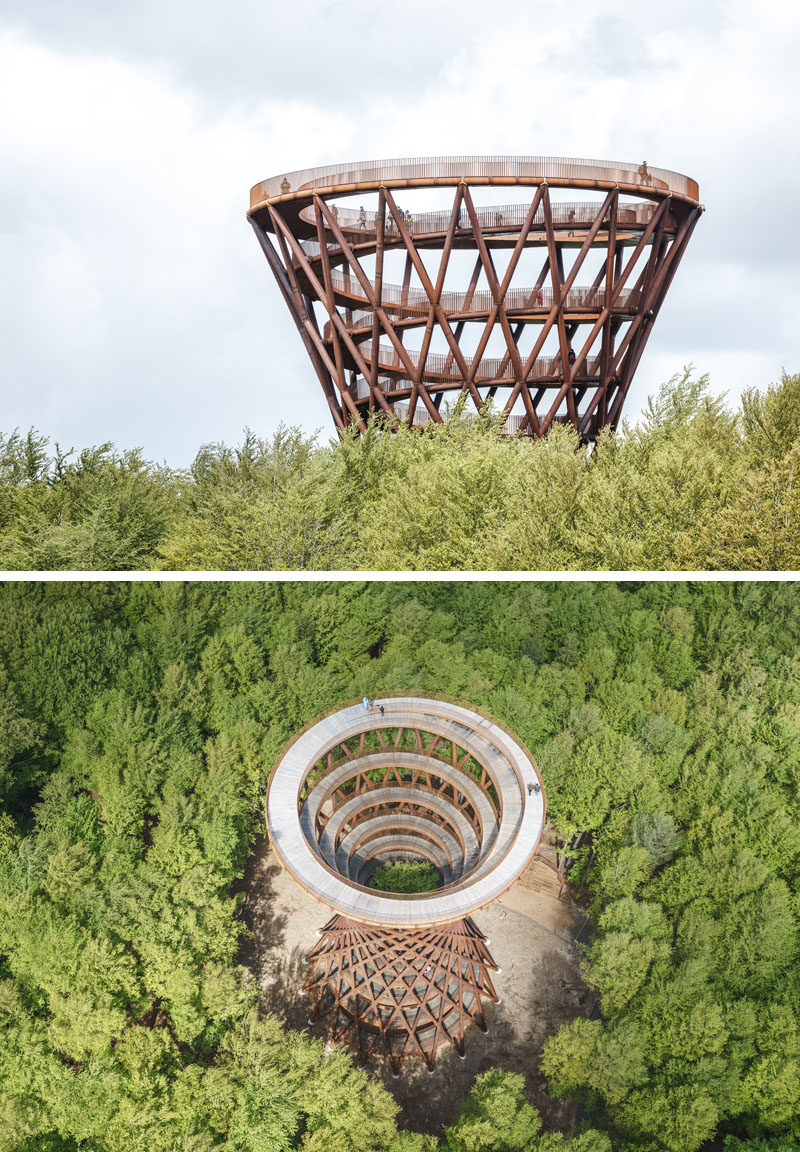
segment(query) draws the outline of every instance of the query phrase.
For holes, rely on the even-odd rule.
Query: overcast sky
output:
[[[111,441],[176,466],[188,465],[204,441],[239,442],[244,425],[267,436],[283,421],[332,435],[332,424],[311,366],[245,216],[251,184],[290,169],[358,159],[462,153],[562,155],[649,163],[697,178],[707,211],[698,225],[641,362],[625,413],[632,417],[658,384],[690,361],[710,376],[714,392],[766,386],[786,370],[800,372],[799,111],[800,16],[792,0],[677,0],[653,6],[631,0],[460,0],[306,0],[295,2],[146,0],[119,6],[104,0],[0,0],[0,335],[3,431],[34,426],[68,448]]]

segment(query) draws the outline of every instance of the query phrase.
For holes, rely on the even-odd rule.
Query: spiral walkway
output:
[[[270,781],[266,804],[267,829],[278,857],[295,880],[324,904],[354,921],[382,926],[415,927],[458,921],[492,902],[517,879],[536,850],[544,822],[544,797],[536,766],[519,743],[495,722],[459,705],[422,698],[378,698],[369,712],[357,703],[316,721],[282,754]],[[363,882],[379,862],[400,857],[426,859],[439,870],[443,883],[436,891],[412,897],[374,891]]]

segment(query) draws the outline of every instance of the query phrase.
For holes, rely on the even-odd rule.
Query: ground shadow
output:
[[[544,1040],[568,1020],[585,1012],[586,991],[577,979],[574,967],[565,963],[562,951],[541,953],[537,971],[547,973],[545,980],[537,979],[535,991],[524,998],[533,1015],[527,1020],[521,1018],[516,1003],[488,1005],[486,1013],[488,1029],[485,1034],[473,1026],[467,1033],[464,1060],[448,1045],[440,1049],[434,1074],[418,1063],[409,1063],[395,1079],[389,1070],[374,1062],[369,1065],[370,1076],[381,1080],[401,1107],[397,1122],[403,1127],[418,1131],[435,1132],[455,1121],[462,1100],[480,1073],[495,1068],[523,1074],[527,1098],[540,1111],[544,1130],[569,1130],[573,1122],[574,1108],[573,1102],[551,1099],[539,1065]]]
[[[551,1099],[539,1067],[543,1041],[575,1016],[588,1015],[592,1008],[588,993],[580,979],[577,954],[570,933],[558,935],[524,913],[498,902],[480,913],[478,926],[491,939],[490,950],[502,970],[493,981],[502,1003],[486,1005],[487,1034],[474,1027],[467,1030],[465,1059],[461,1060],[451,1045],[441,1047],[433,1075],[421,1063],[409,1062],[396,1079],[384,1064],[372,1059],[367,1066],[368,1076],[383,1083],[401,1108],[397,1119],[402,1128],[438,1134],[455,1120],[462,1100],[479,1073],[495,1067],[524,1075],[527,1096],[540,1112],[544,1129],[570,1132],[576,1119],[573,1102]],[[323,1022],[309,1026],[307,1004],[300,991],[307,970],[302,960],[318,940],[317,932],[332,914],[296,884],[279,865],[264,836],[257,840],[240,887],[244,895],[243,916],[250,933],[240,949],[239,961],[250,970],[258,984],[261,1010],[275,1014],[284,1024],[326,1041],[329,1035]]]
[[[241,913],[248,930],[239,947],[238,962],[250,971],[259,989],[259,1005],[263,1012],[276,1014],[288,1027],[300,1029],[307,1025],[307,1007],[300,990],[305,979],[304,948],[297,944],[287,946],[288,915],[282,906],[277,885],[286,878],[270,850],[266,837],[262,833],[257,839],[238,888],[243,894]]]

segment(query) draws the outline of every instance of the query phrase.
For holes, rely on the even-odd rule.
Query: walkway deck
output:
[[[278,857],[295,881],[325,905],[361,922],[391,926],[419,927],[458,920],[491,903],[512,885],[536,851],[544,821],[544,798],[536,766],[519,743],[496,723],[463,706],[422,698],[381,698],[369,714],[357,704],[320,719],[296,739],[276,764],[267,794],[266,815],[269,834]],[[319,818],[338,784],[374,769],[375,756],[354,757],[317,783],[301,805],[300,796],[307,778],[328,753],[366,732],[401,729],[421,731],[458,745],[482,767],[499,800],[499,820],[473,777],[458,769],[449,769],[435,756],[427,758],[430,773],[444,781],[455,801],[405,782],[366,791],[347,799],[327,815],[320,833]],[[364,866],[358,848],[372,835],[394,836],[398,847],[414,832],[432,839],[439,850],[450,853],[452,840],[460,845],[446,888],[415,897],[380,893],[357,885],[350,877]],[[381,754],[382,761],[401,764],[408,755],[399,750]],[[472,805],[480,837],[459,804]],[[357,822],[374,807],[380,815]],[[433,819],[413,813],[425,808]],[[385,714],[381,717],[376,705],[383,704]]]
[[[251,212],[268,202],[310,198],[315,194],[322,196],[332,193],[348,194],[378,190],[382,187],[399,188],[458,185],[530,186],[545,182],[554,187],[598,189],[617,187],[627,192],[644,192],[657,197],[671,196],[697,202],[700,193],[696,181],[678,172],[623,162],[574,158],[531,156],[466,156],[456,156],[373,160],[303,169],[268,178],[253,187],[250,195]]]

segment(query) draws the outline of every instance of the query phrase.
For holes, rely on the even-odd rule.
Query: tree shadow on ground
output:
[[[257,838],[242,879],[237,887],[243,894],[241,913],[249,933],[241,940],[237,961],[253,975],[259,990],[259,1004],[263,1013],[273,1013],[288,1027],[298,1029],[307,1027],[307,1007],[301,991],[306,971],[301,947],[293,947],[288,953],[285,944],[287,916],[277,910],[275,882],[282,872],[271,853],[265,836],[261,833]]]
[[[401,1127],[419,1131],[436,1132],[455,1121],[463,1098],[479,1074],[493,1068],[520,1073],[525,1077],[527,1098],[540,1112],[545,1130],[569,1130],[574,1114],[574,1103],[550,1098],[545,1079],[539,1070],[543,1041],[568,1020],[583,1013],[585,989],[574,981],[575,971],[565,966],[563,955],[554,952],[541,955],[544,977],[537,980],[536,998],[539,1007],[536,1017],[529,1022],[515,1018],[515,1010],[504,1003],[487,1005],[485,1010],[488,1029],[485,1034],[473,1026],[467,1031],[465,1056],[462,1060],[449,1044],[439,1048],[435,1070],[431,1075],[419,1061],[408,1062],[398,1077],[393,1077],[390,1070],[374,1061],[369,1066],[370,1076],[381,1081],[400,1106],[398,1122]]]
[[[484,913],[485,929],[494,939],[493,950],[504,966],[495,983],[502,998],[500,1005],[486,1004],[487,1034],[473,1026],[467,1030],[465,1059],[460,1059],[451,1045],[441,1045],[433,1075],[419,1061],[409,1061],[396,1079],[384,1063],[372,1058],[366,1067],[369,1078],[382,1082],[399,1105],[398,1122],[402,1128],[438,1134],[456,1119],[463,1098],[479,1073],[496,1068],[524,1075],[527,1096],[540,1113],[544,1130],[572,1131],[575,1120],[575,1104],[551,1098],[539,1069],[543,1041],[576,1016],[589,1015],[588,991],[581,981],[576,950],[568,942],[519,913],[501,907]],[[283,1024],[327,1042],[329,1032],[324,1022],[308,1025],[308,1004],[300,992],[308,970],[302,960],[315,941],[314,932],[326,918],[326,910],[314,902],[281,869],[264,836],[258,837],[239,888],[244,896],[241,912],[250,934],[242,943],[238,959],[258,981],[260,1010],[275,1014]]]

